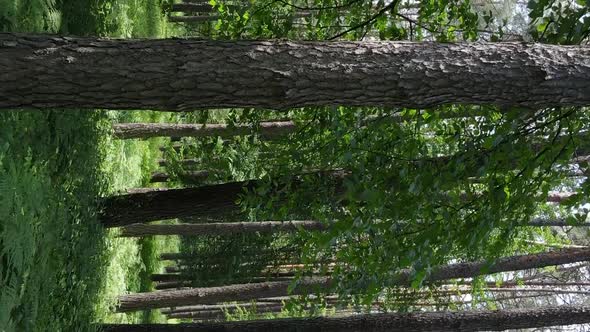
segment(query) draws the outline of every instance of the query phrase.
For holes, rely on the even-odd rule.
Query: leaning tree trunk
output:
[[[324,230],[327,226],[321,222],[304,220],[302,221],[274,221],[252,222],[218,223],[190,224],[172,224],[168,225],[162,224],[135,224],[124,227],[121,233],[121,237],[137,237],[155,235],[171,235],[194,236],[228,236],[236,234],[256,233],[269,234],[281,232],[295,232],[301,230],[311,231],[318,230]]]
[[[254,299],[304,294],[311,289],[319,289],[328,290],[333,283],[330,278],[324,277],[302,278],[293,290],[288,292],[291,282],[284,281],[250,284],[242,284],[219,287],[198,288],[161,292],[152,292],[126,295],[119,297],[120,303],[118,308],[119,312],[200,304],[209,304],[233,301],[248,301]],[[424,281],[428,283],[444,280],[464,278],[472,278],[480,275],[545,267],[590,260],[590,249],[568,249],[535,254],[506,257],[499,259],[494,263],[484,262],[472,262],[452,264],[436,268]],[[391,286],[410,286],[412,281],[412,270],[402,270],[392,279]]]
[[[209,137],[216,136],[226,138],[236,136],[254,134],[259,133],[264,139],[271,139],[283,137],[295,130],[295,124],[291,121],[278,121],[274,122],[261,122],[257,126],[245,125],[229,126],[225,124],[185,124],[163,123],[122,123],[113,125],[114,136],[121,139],[140,138],[165,137],[171,136],[178,137]]]
[[[515,43],[486,44],[480,43],[383,42],[216,41],[189,39],[145,40],[112,40],[12,33],[1,33],[0,38],[0,109],[25,108],[68,108],[151,109],[182,111],[207,108],[244,107],[283,109],[296,107],[333,105],[426,108],[448,103],[489,104],[535,108],[557,106],[586,106],[590,104],[590,50],[586,47]]]
[[[397,331],[411,332],[434,331],[474,331],[519,329],[590,323],[590,306],[560,306],[558,307],[549,307],[486,311],[436,312],[365,314],[340,317],[295,318],[236,322],[212,323],[174,324],[103,325],[104,332],[153,332],[157,331],[176,332],[190,332],[205,331],[209,332],[246,331],[286,332],[293,331],[301,332],[314,331],[333,332],[359,331],[374,332]]]

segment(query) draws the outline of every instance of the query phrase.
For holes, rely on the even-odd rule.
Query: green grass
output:
[[[145,186],[158,157],[161,140],[141,141],[115,141],[110,136],[110,123],[120,121],[166,121],[172,115],[155,112],[130,112],[75,110],[0,111],[0,331],[92,331],[94,322],[152,322],[164,319],[157,312],[113,314],[117,296],[125,293],[151,290],[150,274],[162,270],[162,263],[157,259],[160,252],[177,250],[178,242],[175,238],[146,238],[141,240],[117,238],[117,230],[103,230],[97,219],[99,198],[135,187]],[[178,30],[166,24],[159,0],[124,0],[116,1],[74,0],[0,0],[0,30],[26,32],[60,32],[64,34],[124,37],[163,37]]]

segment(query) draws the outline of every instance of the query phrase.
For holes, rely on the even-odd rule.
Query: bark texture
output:
[[[240,233],[265,233],[294,232],[301,230],[310,231],[327,229],[325,225],[317,221],[305,221],[276,221],[254,222],[216,223],[194,224],[175,224],[167,225],[135,224],[127,226],[122,229],[121,236],[126,237],[137,237],[155,235],[212,236],[227,236]]]
[[[236,182],[192,188],[163,190],[141,193],[134,193],[109,197],[104,200],[101,221],[105,227],[114,227],[159,220],[198,216],[210,214],[225,210],[237,210],[236,202],[245,189],[252,189],[255,182],[243,182]]]
[[[242,107],[285,109],[296,107],[334,105],[426,108],[448,103],[489,104],[535,108],[557,106],[586,106],[590,104],[590,49],[586,47],[514,43],[353,42],[223,41],[211,41],[191,39],[142,40],[111,40],[11,33],[1,33],[0,41],[0,108],[67,108],[152,109],[182,111],[207,108]]]
[[[270,139],[283,137],[288,134],[294,131],[296,125],[291,121],[278,121],[276,122],[263,122],[259,123],[258,128],[247,125],[229,126],[225,124],[184,124],[162,123],[122,123],[113,125],[114,136],[121,139],[140,138],[163,137],[171,136],[178,137],[205,137],[218,136],[224,138],[235,136],[259,133],[263,138]]]
[[[123,331],[134,332],[153,332],[157,331],[178,332],[188,332],[205,331],[209,332],[246,331],[287,332],[291,331],[304,332],[310,331],[335,332],[359,331],[370,332],[400,331],[409,332],[434,331],[494,331],[510,329],[518,329],[590,323],[590,306],[561,306],[557,307],[549,307],[487,311],[435,312],[366,314],[337,317],[300,318],[281,319],[218,323],[203,323],[159,325],[104,325],[104,332],[115,332]]]
[[[290,281],[283,281],[249,284],[242,284],[220,287],[198,288],[183,290],[160,292],[143,293],[121,296],[119,311],[128,311],[175,306],[201,304],[210,304],[227,301],[247,301],[256,299],[304,294],[311,289],[327,289],[332,285],[332,281],[327,277],[304,278],[299,285],[289,293],[288,288],[291,283]],[[480,261],[454,264],[438,267],[425,279],[426,283],[452,279],[469,278],[481,275],[512,271],[516,271],[586,261],[590,260],[590,248],[585,249],[568,249],[536,254],[512,256],[499,259],[493,263]],[[412,270],[401,270],[391,282],[391,286],[410,286],[412,281]]]

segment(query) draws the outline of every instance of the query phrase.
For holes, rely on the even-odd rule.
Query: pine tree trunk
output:
[[[196,23],[209,22],[218,20],[221,17],[217,15],[204,15],[200,16],[168,16],[168,21],[171,22],[177,22]]]
[[[105,227],[114,227],[159,220],[203,216],[218,213],[222,211],[230,212],[238,209],[236,202],[245,189],[253,189],[256,182],[236,182],[192,188],[162,190],[151,192],[129,194],[109,197],[104,200],[101,221]]]
[[[317,221],[265,221],[263,222],[246,222],[224,223],[186,224],[173,224],[167,225],[161,224],[157,225],[153,224],[135,224],[127,226],[122,229],[121,236],[126,237],[140,237],[154,235],[171,235],[194,236],[228,236],[236,234],[258,233],[267,234],[282,232],[295,232],[299,230],[312,231],[326,229],[326,225]]]
[[[255,134],[257,133],[266,139],[271,139],[283,137],[295,130],[295,124],[291,121],[277,121],[275,122],[262,122],[258,124],[258,128],[247,125],[239,125],[234,127],[223,124],[185,124],[163,123],[122,123],[113,125],[114,132],[114,136],[121,139],[163,137],[173,136],[182,137],[211,137],[216,136],[224,138],[229,138],[235,136]]]
[[[303,332],[311,331],[334,332],[360,331],[369,332],[401,331],[408,332],[437,331],[480,331],[534,328],[565,325],[590,323],[590,306],[561,306],[557,307],[549,307],[486,311],[434,312],[365,314],[335,317],[297,318],[247,321],[241,322],[148,325],[104,325],[105,332],[148,332],[162,331],[171,332],[190,332],[205,331],[210,332],[243,331],[288,332],[292,331]]]
[[[239,211],[239,207],[236,203],[245,190],[251,191],[260,184],[257,180],[235,182],[191,188],[160,190],[119,195],[105,198],[102,204],[102,213],[99,220],[106,227],[116,227],[139,223],[144,223],[157,220],[207,217],[213,215],[233,215]],[[338,196],[343,189],[341,185],[343,178],[348,174],[344,171],[328,171],[324,172],[318,172],[308,175],[327,177],[334,182],[335,191]],[[298,180],[296,176],[291,185],[295,186]],[[280,183],[275,189],[281,189]]]
[[[210,176],[211,172],[206,170],[201,170],[199,171],[188,171],[178,175],[176,178],[182,181],[182,180],[194,182],[202,182]],[[151,174],[150,183],[160,183],[170,181],[171,175],[167,173],[163,172],[155,172]]]
[[[160,259],[163,260],[176,260],[189,259],[195,256],[191,255],[193,254],[181,253],[164,253],[160,254]]]
[[[287,289],[292,282],[284,281],[250,284],[242,284],[219,287],[199,288],[184,290],[162,292],[141,293],[121,296],[118,310],[122,312],[147,309],[199,304],[210,304],[231,301],[248,301],[254,299],[304,294],[311,289],[322,289],[327,290],[333,284],[329,278],[321,277],[301,279],[300,287],[295,287],[290,294]],[[481,262],[470,262],[446,265],[436,268],[424,281],[428,283],[445,280],[464,278],[471,278],[480,275],[511,271],[516,271],[578,262],[590,260],[590,249],[568,249],[537,254],[513,256],[498,259],[495,263]],[[410,286],[412,281],[412,270],[402,270],[392,282],[391,286]]]
[[[279,281],[277,282],[272,282],[245,284],[240,284],[217,287],[197,288],[182,290],[157,291],[153,292],[124,295],[119,297],[119,303],[118,312],[124,312],[156,308],[174,307],[199,304],[214,304],[222,302],[237,301],[247,301],[264,297],[273,297],[287,295],[290,281]],[[319,285],[325,286],[329,285],[329,280],[322,278],[316,278],[312,279],[303,279],[299,281],[296,289],[296,293],[306,293],[313,289]],[[322,279],[324,282],[317,282]]]
[[[166,273],[164,274],[152,274],[151,276],[151,280],[153,281],[166,282],[177,282],[188,281],[188,282],[192,281],[192,279],[190,275],[184,274]]]
[[[208,13],[213,11],[213,7],[209,4],[204,2],[205,3],[182,3],[172,4],[171,11],[174,12],[195,12]]]
[[[179,162],[182,166],[188,166],[186,167],[194,166],[198,165],[200,161],[197,159],[184,159]],[[170,163],[165,159],[159,159],[158,161],[158,165],[164,167],[168,165]],[[168,149],[167,148],[166,146],[164,150]]]
[[[67,108],[150,109],[181,111],[209,108],[240,107],[283,109],[298,107],[332,105],[426,108],[448,103],[489,104],[535,108],[558,106],[586,106],[590,104],[590,51],[587,47],[513,43],[352,42],[234,41],[211,41],[191,39],[144,40],[112,40],[12,33],[1,33],[0,40],[0,109],[27,108]]]

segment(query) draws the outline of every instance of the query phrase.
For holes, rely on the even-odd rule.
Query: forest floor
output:
[[[150,274],[163,269],[157,255],[164,251],[175,251],[178,244],[176,238],[145,238],[140,240],[117,238],[117,230],[104,230],[97,221],[97,208],[100,198],[132,188],[148,186],[149,175],[156,167],[161,140],[139,141],[134,140],[120,141],[111,139],[111,123],[116,122],[165,122],[173,115],[156,112],[125,112],[92,110],[17,110],[0,111],[0,331],[92,331],[92,322],[157,322],[164,318],[156,312],[125,314],[112,314],[118,294],[151,290]],[[175,28],[166,22],[159,0],[119,0],[115,1],[79,0],[0,0],[0,31],[60,33],[72,35],[88,35],[116,37],[164,37],[176,34]]]

